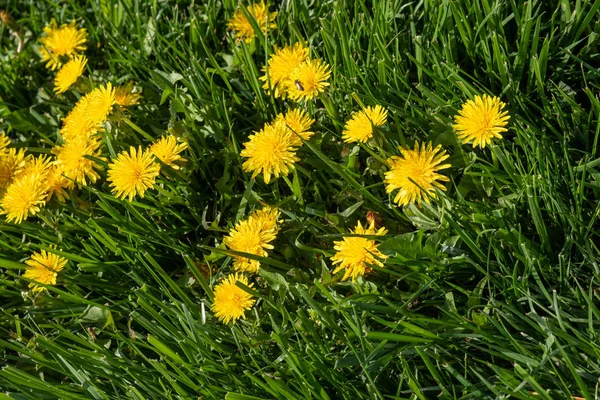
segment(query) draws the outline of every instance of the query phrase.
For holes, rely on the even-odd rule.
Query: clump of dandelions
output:
[[[63,24],[59,28],[53,20],[49,25],[44,28],[44,34],[39,40],[41,46],[39,50],[42,56],[42,61],[46,63],[46,67],[53,70],[57,69],[65,62],[78,55],[86,49],[85,43],[87,39],[87,33],[85,28],[78,29],[74,20],[69,24]]]

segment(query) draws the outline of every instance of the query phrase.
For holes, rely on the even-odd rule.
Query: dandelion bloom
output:
[[[186,159],[178,155],[188,147],[187,143],[183,142],[178,144],[176,138],[172,135],[162,137],[152,144],[150,148],[150,152],[165,164],[175,169],[181,168],[174,162],[185,162]]]
[[[1,214],[6,214],[6,221],[18,224],[25,220],[31,215],[38,213],[45,204],[47,196],[45,182],[51,165],[50,160],[43,157],[27,159],[23,169],[8,186],[5,193],[0,202]]]
[[[236,273],[226,277],[214,288],[214,295],[213,304],[211,308],[217,318],[225,323],[234,322],[240,318],[245,319],[245,311],[249,310],[254,304],[256,300],[248,293],[236,285],[237,281],[248,287],[254,286],[248,283],[248,279],[244,276]]]
[[[3,193],[7,187],[11,184],[14,178],[20,174],[26,163],[25,149],[19,149],[11,148],[4,156],[0,157],[0,193]]]
[[[329,65],[321,60],[309,60],[300,64],[290,73],[290,77],[286,82],[288,96],[293,100],[297,101],[316,98],[329,84],[327,81],[331,73]]]
[[[295,108],[285,113],[287,114],[279,114],[276,118],[274,123],[284,123],[291,132],[293,141],[293,145],[300,147],[302,144],[302,140],[309,140],[315,133],[310,131],[311,126],[314,124],[315,120],[311,118],[304,110]]]
[[[435,149],[430,142],[427,146],[424,142],[419,148],[419,143],[415,143],[414,149],[406,148],[400,148],[401,156],[394,156],[387,160],[391,169],[385,173],[386,192],[390,193],[399,188],[399,192],[395,196],[394,201],[400,205],[407,205],[412,203],[416,203],[420,204],[422,199],[429,204],[429,196],[435,197],[435,188],[445,190],[445,187],[439,181],[450,181],[447,177],[436,172],[448,168],[452,165],[448,164],[440,164],[449,157],[439,144]]]
[[[109,81],[105,86],[99,87],[86,95],[87,103],[85,118],[90,124],[97,124],[105,122],[112,110],[112,108],[115,103],[115,90]]]
[[[309,50],[300,43],[299,43],[279,49],[275,48],[275,53],[271,55],[268,61],[267,67],[263,67],[264,75],[260,77],[260,81],[264,81],[263,88],[269,91],[274,88],[274,96],[285,98],[290,74],[296,67],[309,59]]]
[[[63,140],[66,142],[76,138],[83,139],[88,139],[93,136],[102,129],[102,123],[89,121],[87,117],[87,112],[89,105],[89,100],[88,96],[83,96],[76,104],[63,120],[63,125],[60,130],[60,134]]]
[[[42,57],[42,61],[46,63],[46,67],[54,70],[62,65],[64,61],[78,55],[86,49],[85,43],[87,39],[86,28],[77,29],[75,21],[73,21],[69,24],[64,24],[57,28],[56,22],[52,21],[49,25],[44,28],[45,35],[38,39],[42,46],[40,50]]]
[[[33,292],[39,292],[43,291],[44,287],[38,284],[51,285],[55,285],[58,272],[62,271],[68,260],[58,255],[42,250],[39,252],[34,252],[30,258],[24,262],[28,266],[23,276],[36,282],[29,283],[29,288],[31,288]]]
[[[370,265],[376,265],[383,268],[383,263],[379,260],[385,260],[387,257],[378,250],[378,245],[375,240],[362,237],[353,236],[349,236],[340,241],[334,242],[334,249],[337,251],[335,255],[331,257],[333,264],[337,266],[333,272],[334,274],[343,270],[344,272],[343,280],[350,278],[354,281],[358,276],[362,276],[367,272],[371,271]],[[360,220],[354,230],[350,233],[357,235],[385,235],[388,231],[383,227],[376,229],[373,221],[367,228],[363,227]]]
[[[296,148],[294,144],[298,140],[293,138],[286,126],[282,124],[266,124],[263,129],[253,135],[249,135],[249,139],[244,145],[245,148],[241,151],[240,156],[249,158],[242,165],[245,172],[252,172],[252,178],[255,178],[259,173],[263,173],[264,182],[268,184],[271,180],[272,175],[276,178],[282,175],[287,175],[294,165],[299,159],[296,155]]]
[[[126,107],[136,105],[139,103],[140,95],[139,93],[134,93],[132,83],[127,83],[129,84],[123,86],[119,86],[115,88],[115,104],[116,104],[122,107]]]
[[[263,257],[268,257],[267,249],[273,249],[273,245],[268,244],[275,239],[278,232],[277,224],[279,215],[279,210],[266,207],[259,211],[256,211],[245,220],[239,221],[230,231],[223,241],[228,248],[234,251],[252,254]],[[241,256],[234,256],[234,266],[237,271],[242,272],[257,273],[260,268],[260,261],[251,259]]]
[[[107,180],[111,182],[112,191],[117,198],[125,199],[126,197],[131,202],[136,194],[143,198],[146,190],[153,188],[155,184],[155,180],[160,171],[160,165],[155,162],[153,154],[149,151],[143,151],[140,145],[136,151],[135,147],[131,146],[129,152],[125,151],[121,152],[113,162],[109,166],[108,176]]]
[[[101,176],[95,171],[103,168],[93,160],[86,157],[89,156],[102,159],[100,147],[100,139],[96,137],[78,137],[69,140],[64,145],[53,148],[53,152],[57,155],[56,164],[62,173],[68,178],[66,184],[68,188],[73,188],[76,183],[78,186],[87,185],[88,181],[93,184]]]
[[[65,203],[68,195],[65,189],[70,186],[70,181],[63,176],[63,172],[61,168],[57,165],[53,165],[49,172],[45,183],[46,187],[47,196],[46,201],[48,202],[54,197],[61,203]]]
[[[55,78],[55,83],[54,91],[58,94],[63,93],[68,90],[70,86],[74,84],[77,80],[83,73],[83,71],[87,62],[87,58],[82,55],[74,57],[60,68]]]
[[[237,9],[234,14],[233,18],[229,19],[227,25],[230,30],[234,31],[234,38],[238,41],[244,40],[249,45],[256,36],[253,26],[247,18],[242,9]],[[247,13],[253,18],[263,34],[266,34],[268,29],[274,31],[277,27],[275,20],[277,12],[269,13],[267,7],[263,1],[259,3],[255,3],[246,7]]]
[[[346,122],[343,133],[343,140],[348,143],[356,142],[358,141],[364,143],[373,136],[373,127],[381,127],[386,123],[388,111],[379,105],[374,107],[368,106],[362,110],[353,114],[350,120]]]
[[[475,96],[473,100],[468,100],[462,107],[455,119],[454,127],[457,133],[458,138],[465,142],[473,141],[472,146],[474,147],[479,146],[483,148],[487,145],[491,144],[493,138],[502,138],[501,132],[507,132],[506,124],[507,126],[509,118],[508,111],[503,111],[505,104],[497,97],[491,97],[487,95]]]

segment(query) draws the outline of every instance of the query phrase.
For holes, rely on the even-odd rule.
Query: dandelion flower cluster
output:
[[[142,150],[141,146],[137,149],[131,145],[129,152],[125,151],[119,154],[115,160],[109,166],[107,181],[111,182],[112,191],[117,198],[126,199],[131,202],[137,194],[143,199],[145,191],[154,187],[155,180],[160,171],[160,165],[156,162],[153,154],[148,150]]]
[[[350,278],[354,281],[358,277],[372,270],[368,265],[384,266],[381,260],[385,260],[387,256],[381,253],[378,249],[378,245],[375,240],[356,236],[349,236],[340,241],[334,242],[334,249],[337,251],[335,255],[331,257],[333,264],[337,266],[333,272],[334,274],[344,270],[343,280]],[[354,230],[350,232],[355,235],[367,235],[371,236],[376,235],[381,236],[386,234],[387,230],[383,227],[376,229],[374,222],[371,222],[368,227],[364,228],[359,220]]]
[[[40,292],[44,290],[44,287],[40,285],[55,285],[58,272],[63,270],[68,260],[56,254],[55,254],[42,250],[39,252],[34,252],[30,258],[24,262],[28,266],[22,277],[35,281],[28,284],[30,289],[31,288],[33,292]]]
[[[46,63],[47,68],[54,70],[61,66],[64,62],[69,60],[78,55],[86,49],[85,43],[87,39],[87,33],[85,28],[78,29],[74,20],[69,24],[63,24],[59,28],[53,20],[49,25],[44,28],[44,35],[38,40],[41,44],[40,52],[42,56],[42,61]]]
[[[234,323],[240,318],[245,319],[245,312],[251,308],[256,301],[253,296],[236,285],[236,282],[240,282],[246,286],[252,288],[254,284],[250,284],[245,276],[236,273],[226,277],[214,288],[214,295],[213,304],[211,308],[217,318],[225,323]]]
[[[401,156],[394,156],[387,160],[390,167],[389,171],[385,173],[386,192],[391,193],[398,189],[398,193],[394,196],[394,201],[400,205],[407,205],[412,203],[416,203],[420,204],[422,200],[429,203],[429,197],[436,197],[435,188],[445,190],[445,187],[439,182],[449,181],[447,177],[438,173],[439,170],[449,168],[451,164],[443,164],[441,163],[449,157],[444,150],[442,150],[440,145],[433,148],[431,143],[420,145],[417,141],[413,149],[407,148],[400,148]]]
[[[234,14],[233,18],[230,19],[227,24],[228,28],[234,32],[234,38],[238,41],[243,41],[249,44],[253,41],[256,36],[253,26],[242,9],[237,9]],[[268,9],[263,0],[260,2],[247,6],[245,10],[250,17],[252,17],[263,34],[267,34],[267,30],[275,30],[277,27],[275,20],[277,12],[269,13]]]
[[[223,240],[225,245],[230,249],[234,251],[252,254],[262,257],[268,257],[267,249],[274,249],[270,243],[275,239],[278,232],[278,226],[279,210],[268,207],[264,207],[263,209],[256,211],[246,219],[239,222],[230,230],[228,235]],[[257,273],[260,268],[260,261],[240,256],[234,256],[234,266],[237,271],[242,272]]]
[[[188,147],[187,142],[177,143],[177,139],[172,135],[162,137],[153,143],[150,148],[150,152],[159,159],[162,163],[175,169],[180,169],[179,165],[175,164],[177,162],[185,162],[186,159],[178,155]]]
[[[84,69],[87,62],[87,58],[83,55],[79,55],[74,57],[60,68],[55,78],[55,84],[54,91],[58,94],[66,92],[70,86],[74,84],[82,74]]]
[[[348,143],[356,142],[360,142],[364,143],[373,136],[373,127],[381,127],[386,123],[388,111],[379,105],[374,106],[376,107],[367,106],[362,110],[353,114],[350,120],[346,122],[343,134],[343,140]]]
[[[457,133],[458,138],[465,142],[472,142],[473,147],[479,146],[483,148],[487,145],[491,144],[493,138],[502,138],[501,133],[507,131],[506,126],[510,118],[507,111],[504,110],[505,104],[497,97],[491,97],[485,94],[482,96],[475,96],[473,100],[468,100],[462,107],[455,119],[454,127]]]

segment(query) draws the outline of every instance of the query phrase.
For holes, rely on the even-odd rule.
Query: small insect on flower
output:
[[[75,56],[69,61],[61,67],[57,74],[55,78],[55,84],[54,91],[58,94],[63,93],[68,90],[70,86],[74,84],[82,74],[88,59],[84,56]]]
[[[344,271],[343,281],[351,277],[354,282],[358,276],[362,276],[373,269],[368,265],[375,265],[383,268],[383,262],[387,257],[378,250],[378,244],[372,239],[355,236],[350,236],[343,239],[344,240],[334,242],[334,248],[337,252],[331,259],[334,265],[338,264],[333,273]],[[371,235],[383,236],[388,232],[384,227],[377,229],[372,221],[367,228],[363,227],[359,220],[354,230],[350,233],[357,235]]]
[[[298,66],[309,59],[309,49],[305,47],[300,43],[295,43],[294,45],[281,48],[276,48],[274,53],[270,56],[267,67],[263,67],[264,75],[259,78],[264,82],[263,87],[270,93],[270,89],[274,89],[274,96],[285,98],[287,93],[287,89],[290,73]],[[305,90],[301,82],[297,80],[296,88],[299,90]]]
[[[429,197],[436,197],[435,188],[445,190],[445,187],[439,181],[450,181],[447,177],[436,172],[448,168],[452,165],[448,164],[440,164],[449,157],[439,144],[436,148],[433,148],[431,143],[427,144],[423,143],[420,147],[418,142],[415,142],[414,149],[406,148],[399,148],[401,156],[394,156],[387,160],[391,170],[385,173],[386,192],[391,193],[397,189],[400,189],[393,200],[400,205],[406,205],[414,203],[420,204],[422,200],[429,203]]]
[[[46,63],[47,68],[54,70],[61,66],[64,62],[78,55],[86,49],[85,43],[87,39],[87,33],[85,28],[78,29],[74,20],[69,24],[64,24],[57,28],[56,22],[52,21],[49,25],[44,28],[44,35],[38,40],[41,44],[40,52],[42,56],[42,61]]]
[[[252,289],[253,284],[249,284],[248,279],[240,274],[236,273],[226,277],[215,287],[213,304],[211,308],[217,318],[225,323],[234,323],[240,318],[245,319],[245,311],[250,310],[256,301],[253,296],[236,285],[237,281]]]
[[[140,145],[137,150],[131,145],[129,153],[127,151],[121,152],[113,162],[109,166],[108,176],[107,180],[111,182],[112,191],[117,198],[126,199],[131,202],[137,194],[143,199],[146,190],[154,188],[155,180],[160,171],[160,165],[155,161],[154,156],[149,150],[143,151]]]
[[[240,155],[249,158],[242,165],[245,172],[252,172],[252,178],[255,178],[258,174],[262,172],[264,181],[267,185],[271,180],[272,175],[276,178],[282,175],[287,175],[299,159],[296,155],[297,147],[294,145],[297,141],[288,129],[285,124],[279,123],[275,124],[266,124],[263,129],[256,133],[249,136],[249,140],[245,143]]]
[[[285,114],[279,114],[273,124],[282,123],[286,125],[291,134],[293,145],[300,147],[302,144],[302,140],[309,140],[314,134],[314,132],[309,131],[315,121],[302,109],[296,108],[297,109],[288,110]]]
[[[454,127],[457,133],[458,138],[465,143],[472,141],[472,147],[480,146],[482,148],[492,143],[493,138],[502,139],[501,133],[507,131],[506,126],[510,118],[508,111],[504,111],[505,103],[501,102],[498,97],[491,97],[487,95],[475,96],[473,100],[468,100],[462,107],[455,119]]]
[[[44,290],[44,287],[40,285],[55,285],[58,272],[62,271],[68,261],[68,260],[56,254],[55,254],[42,250],[39,252],[34,252],[32,256],[24,262],[28,266],[23,276],[34,281],[29,283],[29,288],[31,288],[33,292],[40,292]]]
[[[115,104],[116,104],[122,107],[127,107],[137,105],[139,102],[140,97],[141,97],[139,93],[134,93],[133,83],[129,82],[128,84],[123,86],[119,86],[115,88]]]
[[[373,127],[381,127],[386,123],[387,119],[388,111],[379,105],[374,106],[376,107],[367,106],[364,109],[353,114],[350,120],[346,122],[343,134],[343,140],[348,143],[356,142],[358,141],[364,143],[373,136]]]
[[[328,79],[331,73],[329,65],[321,60],[316,59],[306,61],[300,64],[291,72],[288,80],[287,89],[288,96],[293,100],[297,101],[304,100],[309,100],[316,97],[325,90],[325,87],[329,85]]]
[[[227,25],[230,30],[234,31],[234,37],[238,42],[243,40],[248,44],[250,44],[256,36],[253,26],[246,16],[242,9],[237,9],[234,14],[233,18],[229,19]],[[269,13],[269,11],[263,0],[259,3],[255,3],[246,7],[246,11],[249,16],[253,18],[262,33],[266,34],[268,30],[274,30],[278,27],[275,21],[278,12]]]
[[[178,144],[175,136],[171,135],[167,136],[164,136],[154,142],[150,148],[150,152],[156,156],[162,162],[168,166],[170,166],[175,169],[179,169],[181,167],[175,162],[186,162],[186,159],[179,155],[181,152],[188,148],[188,144],[184,142]]]
[[[110,114],[115,103],[115,91],[110,82],[104,86],[98,87],[86,95],[87,103],[88,101],[85,117],[86,121],[91,124],[100,124],[105,122]]]
[[[231,250],[239,252],[247,253],[263,257],[268,257],[267,249],[274,249],[270,243],[275,239],[279,229],[277,225],[279,214],[279,210],[265,207],[261,210],[256,211],[246,219],[238,222],[235,227],[231,228],[228,235],[223,240],[224,244]],[[237,272],[242,272],[257,273],[260,268],[260,261],[236,255],[234,257],[234,266]]]

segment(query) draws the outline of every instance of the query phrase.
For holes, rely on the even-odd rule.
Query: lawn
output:
[[[3,0],[0,10],[0,89],[0,229],[0,399],[474,399],[598,399],[600,395],[600,0],[380,0],[271,1],[263,10],[238,1],[114,0]],[[63,27],[84,36],[75,52],[48,59],[51,31]],[[463,132],[464,125],[491,124],[490,115],[501,128],[481,144]],[[62,66],[78,61],[81,69],[59,90]],[[300,56],[299,62],[277,68],[277,56],[287,51]]]

